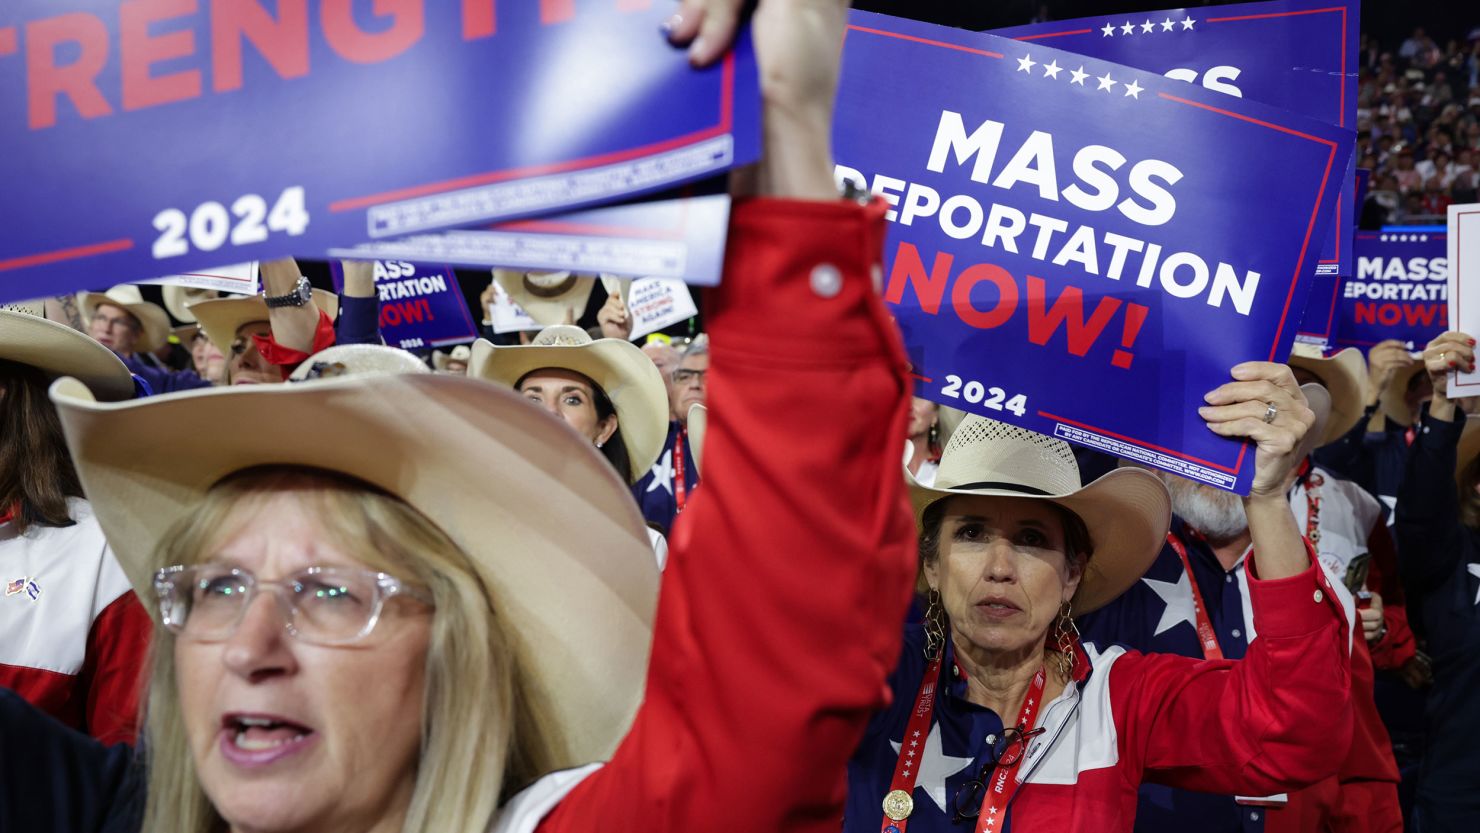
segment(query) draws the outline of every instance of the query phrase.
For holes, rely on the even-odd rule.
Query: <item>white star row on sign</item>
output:
[[[1165,32],[1173,31],[1176,25],[1180,23],[1182,31],[1193,30],[1196,20],[1188,17],[1176,22],[1169,17],[1159,23],[1155,23],[1149,19],[1140,24],[1133,24],[1128,20],[1122,25],[1118,27],[1114,23],[1108,23],[1100,29],[1103,37],[1114,37],[1118,28],[1123,36],[1135,34],[1138,28],[1142,34],[1150,34],[1160,26],[1160,31]]]
[[[1096,77],[1098,91],[1111,91],[1118,85],[1124,86],[1124,96],[1139,99],[1139,93],[1145,90],[1134,80],[1128,84],[1115,81],[1108,72],[1104,76]],[[1055,61],[1040,65],[1043,69],[1043,77],[1056,80],[1063,69]],[[1030,56],[1025,55],[1017,59],[1017,71],[1032,74],[1032,68],[1041,64],[1033,61]],[[1082,64],[1079,68],[1070,71],[1070,84],[1085,86],[1085,79],[1089,77],[1089,73],[1084,72]]]
[[[1381,242],[1428,242],[1428,234],[1383,234],[1379,236]]]

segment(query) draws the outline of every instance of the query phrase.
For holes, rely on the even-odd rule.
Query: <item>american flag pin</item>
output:
[[[20,593],[24,588],[26,581],[25,577],[8,582],[6,585],[5,596],[11,596]]]

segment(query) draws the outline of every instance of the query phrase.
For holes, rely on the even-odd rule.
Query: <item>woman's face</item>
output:
[[[389,598],[373,631],[360,641],[337,647],[314,646],[290,636],[274,592],[259,588],[234,633],[222,642],[201,642],[178,637],[174,649],[182,716],[195,769],[206,795],[233,830],[284,831],[369,828],[378,821],[404,814],[414,788],[421,737],[427,651],[431,625],[431,610],[402,595]],[[218,549],[201,560],[246,569],[263,581],[279,580],[311,566],[367,566],[338,548],[294,492],[283,492],[264,501],[254,501],[230,520],[235,529]],[[244,728],[243,720],[271,722],[264,728]]]
[[[194,369],[202,378],[215,384],[221,383],[225,365],[225,357],[210,339],[206,337],[203,331],[197,333],[191,344],[191,350]]]
[[[253,384],[273,384],[283,382],[280,370],[265,359],[257,349],[251,335],[268,335],[272,332],[269,323],[264,321],[246,324],[239,328],[232,346],[232,354],[228,360],[230,385]]]
[[[560,368],[543,368],[530,372],[519,383],[519,393],[562,419],[597,446],[604,445],[619,426],[615,414],[600,419],[596,409],[593,386],[590,380],[581,374]]]
[[[912,399],[911,417],[908,430],[910,438],[925,436],[935,424],[937,419],[938,405],[934,402],[916,397]]]
[[[929,586],[939,591],[958,650],[1012,655],[1040,648],[1063,603],[1072,599],[1083,571],[1066,557],[1063,522],[1058,512],[1046,501],[994,496],[958,496],[949,499],[944,509],[937,558],[924,567]]]

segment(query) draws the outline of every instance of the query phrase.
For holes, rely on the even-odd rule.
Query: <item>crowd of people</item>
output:
[[[911,396],[904,348],[876,286],[886,206],[837,197],[827,146],[847,5],[762,3],[754,23],[767,114],[762,163],[737,177],[723,284],[705,296],[706,334],[680,343],[632,344],[630,316],[614,290],[591,321],[577,320],[597,277],[498,270],[499,286],[545,326],[512,344],[483,339],[421,358],[382,344],[372,265],[346,261],[342,294],[315,290],[291,258],[261,264],[261,295],[223,297],[171,287],[157,306],[130,285],[0,308],[0,831],[415,831],[978,831],[1471,831],[1480,828],[1480,697],[1480,436],[1445,386],[1454,370],[1475,370],[1475,339],[1450,331],[1411,356],[1398,341],[1328,354],[1299,345],[1287,363],[1242,362],[1197,410],[1210,431],[1251,444],[1255,479],[1244,497]],[[1480,133],[1476,113],[1434,90],[1475,86],[1476,53],[1438,49],[1419,32],[1394,57],[1364,50],[1365,148],[1385,180],[1410,170],[1382,167],[1417,144],[1452,197]],[[690,3],[664,33],[702,66],[719,58],[734,33],[735,13]],[[1411,107],[1434,116],[1416,136]]]
[[[1417,28],[1394,49],[1368,34],[1361,37],[1356,166],[1371,171],[1363,222],[1374,229],[1385,224],[1444,222],[1447,205],[1480,202],[1480,85],[1480,39],[1445,38],[1442,45],[1422,28]]]

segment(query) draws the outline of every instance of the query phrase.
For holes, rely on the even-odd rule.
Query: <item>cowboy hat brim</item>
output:
[[[569,429],[508,391],[464,377],[423,374],[330,379],[300,384],[207,389],[119,404],[97,404],[78,380],[60,379],[51,389],[74,461],[103,530],[140,600],[154,613],[153,581],[159,544],[176,524],[191,514],[212,486],[237,471],[264,465],[299,466],[342,473],[381,488],[425,515],[461,548],[497,604],[536,696],[549,706],[567,744],[554,761],[557,769],[610,758],[641,701],[659,578],[644,525],[629,491],[600,456]],[[267,425],[290,426],[290,430],[264,430]]]
[[[924,512],[931,505],[958,495],[1007,497],[1051,501],[1075,513],[1085,523],[1095,547],[1071,603],[1075,616],[1103,607],[1139,581],[1160,553],[1171,519],[1170,499],[1166,487],[1155,475],[1141,469],[1123,468],[1109,472],[1088,485],[1070,493],[1042,495],[1002,488],[935,488],[922,485],[905,470],[917,527],[921,532]]]
[[[67,326],[24,313],[0,310],[0,359],[34,367],[52,378],[67,376],[76,377],[84,383],[97,399],[107,401],[131,399],[135,392],[133,379],[129,370],[113,352],[92,338]]]
[[[527,345],[499,347],[483,338],[473,344],[469,375],[493,381],[511,389],[526,375],[541,368],[562,368],[582,374],[599,386],[611,402],[618,415],[618,423],[629,459],[633,482],[646,475],[657,460],[666,441],[669,422],[668,394],[661,373],[640,348],[620,339],[599,339],[582,345]]]
[[[195,302],[187,307],[195,316],[208,338],[223,355],[230,356],[231,347],[241,327],[252,323],[269,321],[270,312],[262,295],[250,296],[232,296]],[[333,293],[315,288],[312,293],[315,305],[332,319],[337,318],[338,306],[338,297]]]
[[[167,341],[171,330],[169,316],[159,305],[147,301],[133,302],[124,301],[111,297],[105,293],[87,292],[82,297],[82,313],[85,320],[91,322],[99,305],[106,304],[123,308],[141,323],[141,331],[135,345],[135,351],[141,353],[151,353],[163,346]]]
[[[690,449],[693,457],[696,472],[702,472],[702,458],[704,441],[707,430],[707,407],[702,404],[693,404],[689,410],[686,425]]]
[[[1290,366],[1306,370],[1317,377],[1330,394],[1331,406],[1330,414],[1320,435],[1318,447],[1324,447],[1342,438],[1361,420],[1365,407],[1367,386],[1365,361],[1360,351],[1350,346],[1326,359],[1292,354],[1288,362]]]
[[[571,275],[569,287],[563,291],[547,296],[538,295],[530,291],[525,282],[525,271],[495,269],[492,274],[508,298],[541,326],[552,326],[570,323],[579,320],[589,303],[597,279],[587,276]]]

